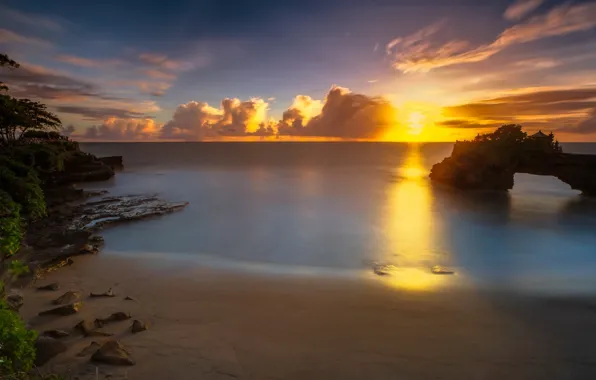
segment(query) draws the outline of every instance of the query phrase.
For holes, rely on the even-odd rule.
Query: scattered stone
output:
[[[80,292],[78,292],[68,291],[61,296],[51,302],[54,304],[57,305],[71,304],[79,301],[81,295]]]
[[[134,360],[130,357],[130,353],[122,344],[117,341],[112,340],[107,342],[92,355],[91,360],[97,362],[113,365],[133,365],[135,364]]]
[[[117,295],[113,293],[112,288],[110,288],[107,292],[101,293],[90,293],[90,297],[114,297]]]
[[[45,336],[41,336],[36,339],[35,346],[36,353],[35,364],[37,366],[41,366],[57,355],[67,350],[67,346],[62,342],[56,339],[49,337]]]
[[[16,293],[12,293],[6,297],[6,302],[9,308],[17,313],[21,307],[22,307],[24,303],[24,299],[22,295]]]
[[[59,290],[59,284],[57,283],[52,283],[50,284],[38,287],[37,286],[37,290],[46,291],[55,291]]]
[[[69,336],[69,333],[65,331],[61,330],[58,330],[54,329],[55,330],[48,330],[44,331],[42,335],[56,339],[58,339],[63,338]]]
[[[78,357],[82,357],[89,356],[96,352],[101,346],[100,344],[94,341],[90,343],[90,345],[85,348],[76,355]]]
[[[132,333],[138,333],[147,330],[149,327],[148,323],[143,322],[139,320],[134,320],[132,325],[131,328]]]
[[[69,266],[74,264],[74,261],[69,257],[63,258],[65,257],[59,257],[57,258],[49,261],[43,264],[43,270],[46,274],[47,273],[57,270],[64,267]]]
[[[49,315],[53,315],[66,316],[74,314],[78,312],[82,306],[82,302],[78,302],[70,304],[51,309],[43,311],[39,313],[40,316]]]
[[[97,329],[98,326],[93,321],[87,320],[83,320],[76,325],[75,328],[83,333],[83,335],[88,337],[91,336],[112,336],[113,334],[101,331]]]
[[[431,272],[434,274],[441,275],[451,275],[455,273],[454,271],[451,271],[440,266],[434,266],[431,268]]]
[[[90,243],[95,245],[96,244],[102,244],[104,243],[104,239],[102,236],[98,235],[94,235],[90,237],[89,240]]]
[[[99,251],[99,247],[96,246],[91,244],[85,244],[80,250],[78,253],[82,255],[93,254],[97,254]]]
[[[126,300],[131,301],[135,301],[137,300],[129,296],[127,296],[123,299]]]
[[[112,314],[108,317],[106,318],[99,318],[95,320],[95,326],[100,327],[102,327],[112,322],[121,321],[127,320],[131,318],[131,315],[127,313],[121,312],[117,312]]]

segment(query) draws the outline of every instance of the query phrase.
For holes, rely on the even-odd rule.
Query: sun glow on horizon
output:
[[[442,114],[441,107],[433,103],[409,101],[395,106],[396,110],[394,120],[394,124],[380,140],[387,141],[410,142],[439,141],[444,138],[445,133],[436,127],[436,123],[441,119]]]

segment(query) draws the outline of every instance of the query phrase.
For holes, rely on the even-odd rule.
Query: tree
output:
[[[519,144],[525,141],[527,137],[526,133],[522,131],[521,125],[513,124],[505,125],[500,127],[495,131],[491,133],[477,135],[473,141],[482,143],[483,142],[492,142],[501,144],[506,145],[514,145]]]
[[[32,130],[44,131],[53,130],[58,130],[61,125],[60,119],[54,114],[48,111],[46,105],[38,102],[27,99],[18,99],[6,94],[0,94],[0,141],[3,145],[12,144],[21,138],[25,132]],[[12,60],[6,54],[0,54],[0,67],[18,68],[19,64]],[[7,86],[0,82],[0,90],[8,90]]]

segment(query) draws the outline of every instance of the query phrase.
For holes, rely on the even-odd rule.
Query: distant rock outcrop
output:
[[[553,176],[570,185],[572,189],[580,190],[584,195],[596,196],[596,155],[572,154],[562,152],[552,134],[548,136],[540,133],[529,137],[521,131],[521,127],[511,125],[502,127],[492,134],[481,135],[472,141],[459,141],[455,143],[451,156],[434,165],[429,176],[433,181],[461,189],[493,190],[506,191],[514,187],[514,173],[525,173],[539,175]]]

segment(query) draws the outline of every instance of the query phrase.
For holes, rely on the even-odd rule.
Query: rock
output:
[[[123,169],[123,157],[121,156],[108,156],[106,157],[102,157],[98,158],[98,160],[105,164],[109,166],[114,170],[119,169]]]
[[[13,293],[6,296],[6,302],[9,308],[17,313],[21,307],[22,307],[24,303],[24,299],[22,295],[15,293]]]
[[[134,360],[130,357],[130,353],[122,344],[117,341],[112,340],[107,342],[92,355],[91,360],[95,362],[103,363],[113,365],[133,365],[135,364]]]
[[[96,245],[100,245],[104,243],[104,239],[102,236],[96,235],[94,235],[90,237],[89,240],[90,243]]]
[[[112,288],[109,288],[107,292],[101,293],[90,293],[90,297],[114,297],[117,295],[113,293]]]
[[[97,254],[99,251],[99,247],[95,246],[91,244],[86,244],[80,249],[81,250],[77,253],[82,255],[91,254]]]
[[[89,356],[96,352],[101,346],[100,344],[94,341],[76,355],[78,357],[82,357]]]
[[[82,302],[78,302],[74,303],[43,311],[39,313],[40,316],[49,315],[53,315],[66,316],[74,314],[78,312],[82,306]]]
[[[84,320],[80,322],[75,326],[76,331],[77,330],[78,330],[83,333],[83,335],[88,337],[91,336],[112,336],[113,334],[101,331],[96,328],[100,327],[96,325],[94,321],[86,320]]]
[[[459,141],[455,143],[451,156],[436,164],[431,169],[430,178],[435,182],[459,189],[468,190],[485,190],[506,191],[514,187],[514,174],[519,173],[550,176],[555,177],[587,196],[596,196],[596,155],[562,153],[550,144],[549,137],[537,139],[533,136],[521,138],[518,132],[518,138],[508,139],[511,135],[512,126],[504,126],[486,138],[481,136],[474,141]]]
[[[126,300],[131,301],[135,301],[137,300],[129,296],[127,296],[123,299]]]
[[[89,202],[84,204],[80,213],[72,218],[72,222],[69,229],[74,230],[85,230],[89,231],[94,230],[103,226],[109,224],[141,219],[165,214],[179,210],[185,207],[189,203],[185,202],[167,202],[152,195],[150,196],[128,195],[130,196],[109,197],[105,197],[97,201]]]
[[[55,330],[48,330],[44,331],[42,335],[56,339],[64,338],[69,336],[69,333],[65,331],[61,330],[57,330],[53,329]]]
[[[61,296],[51,302],[56,305],[72,304],[75,303],[79,301],[81,295],[80,292],[78,292],[68,291]]]
[[[112,314],[108,317],[106,318],[99,318],[95,320],[95,325],[98,327],[102,327],[112,322],[121,321],[127,320],[131,318],[131,315],[127,313],[121,312],[117,312]]]
[[[54,177],[53,179],[56,184],[66,184],[106,180],[114,176],[114,172],[112,168],[96,158],[95,156],[81,152],[76,152],[76,154],[71,155],[64,163],[64,169],[62,172],[54,173]]]
[[[431,272],[434,274],[441,275],[450,275],[456,273],[453,271],[451,271],[442,267],[438,266],[434,266],[431,268]]]
[[[50,284],[38,287],[37,286],[37,290],[46,291],[55,291],[59,290],[59,284],[57,283],[52,283]]]
[[[57,355],[67,350],[67,346],[62,342],[56,339],[49,337],[45,336],[41,336],[36,339],[35,346],[36,353],[35,364],[37,366],[41,366]]]
[[[139,320],[134,320],[132,325],[131,328],[132,333],[138,333],[146,330],[149,328],[148,324]]]

